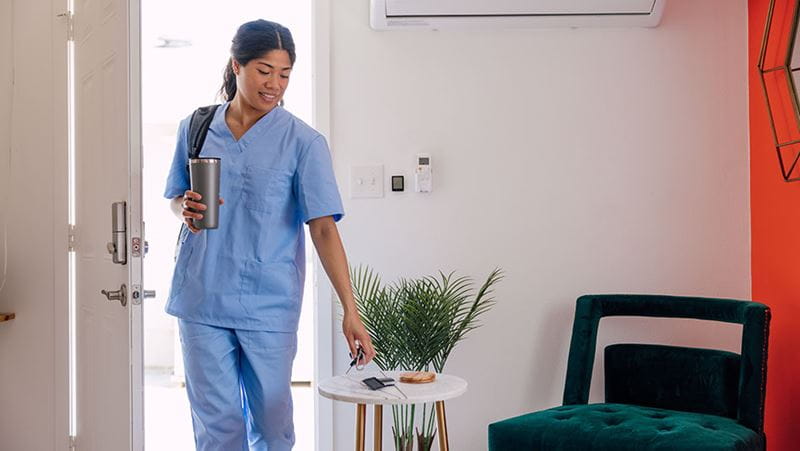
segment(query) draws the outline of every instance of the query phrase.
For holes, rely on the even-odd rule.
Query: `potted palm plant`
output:
[[[479,288],[475,291],[473,279],[463,276],[456,276],[454,272],[412,279],[402,279],[384,286],[379,276],[368,267],[361,266],[351,271],[354,295],[357,307],[377,354],[374,361],[381,370],[435,371],[442,374],[448,358],[457,344],[471,331],[479,326],[478,318],[490,309],[494,302],[492,287],[504,277],[500,269],[493,270]],[[394,443],[397,451],[409,451],[413,448],[416,405],[392,406]],[[434,405],[422,404],[421,432],[417,430],[417,442],[419,451],[429,451],[435,435]]]

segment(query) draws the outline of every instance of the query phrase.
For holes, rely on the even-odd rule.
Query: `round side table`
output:
[[[342,376],[338,376],[321,381],[318,386],[319,393],[329,399],[357,404],[356,427],[356,451],[365,451],[366,404],[374,404],[374,451],[382,450],[382,429],[383,405],[417,404],[419,403],[434,402],[436,411],[440,451],[449,451],[449,446],[444,401],[461,395],[467,391],[467,381],[454,375],[437,374],[434,382],[422,384],[410,384],[398,382],[401,371],[386,372],[386,376],[394,378],[397,386],[406,396],[405,398],[396,388],[388,387],[373,391],[360,382],[367,377],[383,377],[380,373],[376,374],[370,371],[364,371]]]

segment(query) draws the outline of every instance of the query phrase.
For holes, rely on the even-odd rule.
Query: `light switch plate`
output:
[[[384,196],[383,169],[383,165],[373,165],[371,166],[351,166],[350,171],[350,198],[380,198]]]

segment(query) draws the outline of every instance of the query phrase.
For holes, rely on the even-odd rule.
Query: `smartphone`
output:
[[[374,377],[370,377],[370,378],[363,379],[362,381],[366,386],[372,390],[377,390],[383,388],[387,386],[385,383],[378,379]]]

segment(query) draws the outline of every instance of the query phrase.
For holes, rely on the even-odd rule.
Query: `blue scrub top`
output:
[[[184,226],[181,230],[174,274],[165,311],[185,320],[226,328],[288,332],[296,332],[299,320],[305,273],[305,249],[303,224],[314,218],[332,216],[337,222],[343,215],[343,207],[333,172],[329,149],[322,135],[281,107],[276,107],[260,119],[236,142],[224,119],[229,103],[225,103],[216,111],[200,156],[221,158],[220,196],[226,201],[219,209],[219,228],[193,234]],[[164,195],[170,199],[183,194],[191,186],[186,168],[189,116],[180,123],[176,148]]]

